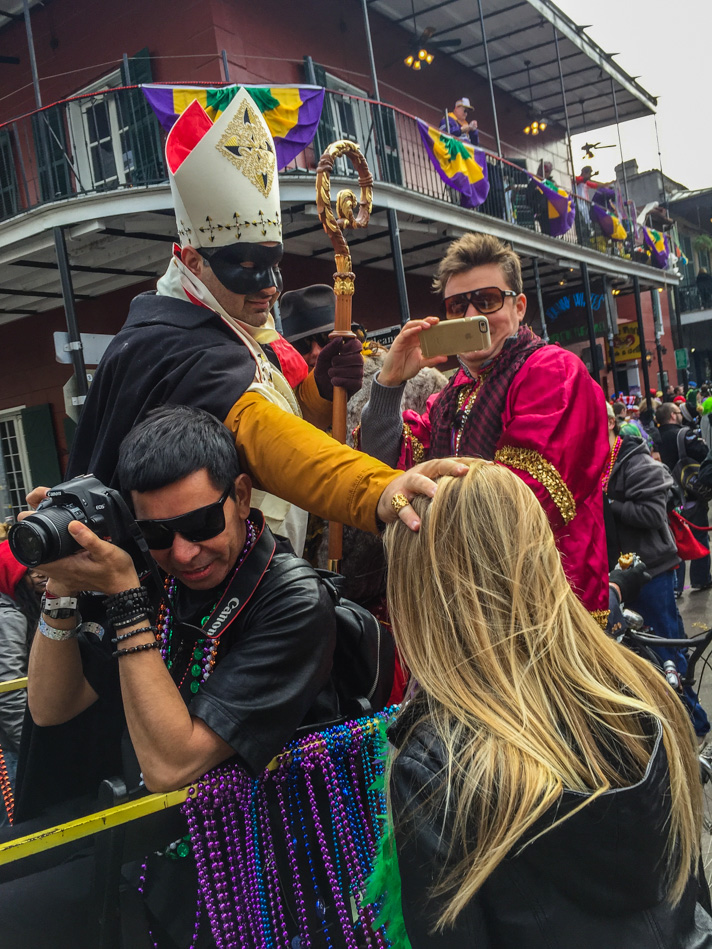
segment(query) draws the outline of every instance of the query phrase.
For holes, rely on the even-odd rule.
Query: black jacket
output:
[[[607,497],[617,533],[617,541],[620,553],[636,552],[645,563],[652,578],[679,565],[676,545],[669,527],[666,502],[673,480],[665,466],[651,457],[644,443],[634,437],[624,437],[609,479]]]
[[[254,380],[255,365],[247,349],[212,310],[170,297],[152,293],[142,293],[132,301],[126,323],[109,345],[92,382],[73,442],[67,473],[68,478],[91,472],[107,485],[112,483],[121,442],[130,429],[144,418],[151,409],[166,404],[185,404],[204,409],[222,421]]]
[[[699,479],[702,484],[708,487],[712,487],[712,448],[700,467]]]
[[[457,919],[455,927],[440,935],[430,933],[432,921],[443,907],[438,898],[429,895],[447,853],[448,827],[441,810],[434,816],[423,803],[441,787],[442,753],[429,726],[419,726],[393,764],[391,787],[405,924],[413,949],[693,949],[712,948],[712,920],[697,902],[697,879],[692,875],[682,900],[674,909],[664,901],[663,857],[666,839],[668,768],[660,732],[657,737],[645,778],[636,785],[607,793],[502,862]],[[555,819],[573,810],[581,800],[581,795],[565,791],[557,808],[553,808],[526,837],[530,840]]]
[[[677,447],[677,434],[683,426],[675,424],[666,424],[659,427],[661,438],[660,454],[663,462],[671,471],[680,458]],[[701,463],[707,455],[707,447],[703,440],[696,436],[686,435],[686,450],[689,457]]]

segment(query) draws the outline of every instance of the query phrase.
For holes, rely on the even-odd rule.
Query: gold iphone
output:
[[[491,345],[491,341],[488,320],[482,315],[457,319],[444,320],[424,331],[420,334],[420,344],[423,355],[427,358],[438,355],[450,355],[488,349]]]

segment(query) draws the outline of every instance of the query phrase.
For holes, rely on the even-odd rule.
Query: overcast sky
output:
[[[658,99],[657,121],[663,170],[666,175],[691,189],[712,187],[712,87],[709,68],[712,57],[712,0],[558,0],[554,0],[578,25],[592,24],[586,33],[607,52],[620,54],[615,60],[630,76],[638,76],[641,86]],[[621,123],[621,134],[624,160],[636,158],[641,171],[659,167],[654,121],[651,117]],[[614,167],[620,160],[617,132],[614,126],[573,138],[573,150],[578,172],[582,144],[587,141],[616,146],[596,152],[592,166],[600,171],[600,181],[614,178]]]

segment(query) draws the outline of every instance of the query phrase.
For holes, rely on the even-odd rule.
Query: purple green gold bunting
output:
[[[668,262],[670,250],[668,239],[664,234],[648,227],[642,227],[645,246],[650,250],[652,263],[660,269],[665,269]]]
[[[595,203],[590,205],[590,216],[599,226],[604,235],[613,240],[625,240],[628,235],[617,216],[609,212],[603,207]]]
[[[263,114],[274,140],[278,171],[283,169],[312,142],[321,116],[325,89],[314,86],[288,87],[266,87],[244,86]],[[144,84],[140,88],[164,129],[169,131],[178,117],[193,100],[197,100],[214,122],[231,101],[241,86],[236,85],[214,88]]]
[[[429,126],[421,120],[417,120],[420,134],[431,161],[441,179],[451,187],[465,195],[471,207],[479,206],[485,201],[489,192],[485,151]]]
[[[529,176],[540,192],[547,200],[549,227],[550,236],[560,237],[570,229],[574,222],[576,209],[572,196],[564,189],[557,186],[552,182],[543,180],[528,172]]]

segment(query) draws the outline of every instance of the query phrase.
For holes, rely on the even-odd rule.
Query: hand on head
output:
[[[377,512],[379,519],[385,523],[390,523],[399,518],[412,530],[417,531],[420,525],[420,519],[410,504],[401,507],[398,503],[393,504],[397,494],[410,500],[418,494],[432,498],[436,495],[437,485],[433,479],[446,475],[457,477],[467,474],[468,466],[452,458],[428,460],[413,467],[392,481],[383,492],[379,501]]]

